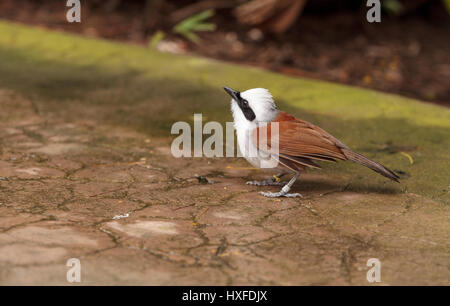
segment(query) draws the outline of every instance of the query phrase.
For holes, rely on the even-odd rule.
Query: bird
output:
[[[283,186],[279,192],[259,192],[266,197],[303,197],[298,193],[289,193],[293,185],[303,171],[308,168],[321,168],[317,161],[335,162],[339,160],[344,161],[352,161],[367,167],[376,172],[394,181],[399,183],[399,176],[384,166],[354,151],[330,134],[317,126],[278,109],[270,92],[264,88],[255,88],[246,90],[242,92],[223,86],[224,90],[231,96],[231,111],[233,116],[238,146],[244,158],[255,167],[263,169],[263,162],[269,159],[279,161],[272,170],[278,171],[277,174],[266,180],[260,181],[248,181],[247,185],[266,186]],[[263,129],[265,129],[267,150],[261,150],[256,154],[250,154],[252,148],[258,148],[259,135],[263,135]],[[280,181],[280,178],[289,173],[294,175],[287,183]],[[278,123],[278,133],[271,134],[272,123]],[[268,150],[278,144],[278,150],[270,151]]]

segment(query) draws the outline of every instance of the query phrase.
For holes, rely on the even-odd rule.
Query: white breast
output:
[[[251,164],[255,167],[261,168],[260,167],[260,158],[254,154],[250,154],[250,152],[256,152],[257,148],[256,147],[253,143],[250,138],[250,134],[251,130],[237,129],[236,130],[238,147],[239,147],[240,152],[245,159]]]

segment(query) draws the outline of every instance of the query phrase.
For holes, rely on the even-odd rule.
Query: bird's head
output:
[[[240,92],[224,86],[224,90],[232,97],[232,110],[235,121],[245,120],[257,124],[271,122],[277,116],[278,112],[272,96],[268,90],[263,88],[255,88]]]

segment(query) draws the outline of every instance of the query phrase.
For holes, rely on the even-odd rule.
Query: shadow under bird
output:
[[[275,169],[279,172],[276,176],[264,181],[251,181],[246,184],[261,186],[283,186],[279,192],[260,192],[267,197],[301,197],[300,193],[289,193],[292,186],[299,176],[300,172],[308,168],[320,168],[316,161],[326,161],[349,160],[361,164],[394,181],[399,182],[399,177],[393,172],[384,166],[352,150],[337,139],[322,129],[316,126],[277,109],[272,96],[268,90],[263,88],[255,88],[240,92],[224,86],[225,91],[232,97],[231,106],[239,149],[248,162],[257,168],[262,168],[262,164],[267,157],[277,159],[278,163]],[[269,147],[275,143],[279,146],[275,157],[273,152],[264,155],[256,154],[250,154],[252,147],[259,148],[258,135],[267,134],[267,146]],[[280,182],[279,178],[288,173],[295,174],[288,183]],[[270,127],[272,122],[278,122],[278,132],[272,136]]]

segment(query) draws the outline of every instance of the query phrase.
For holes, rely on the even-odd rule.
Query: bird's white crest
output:
[[[278,114],[278,111],[274,102],[273,98],[271,94],[267,89],[261,88],[254,88],[241,92],[241,97],[248,101],[250,107],[256,116],[254,120],[251,122],[247,120],[238,105],[236,101],[232,100],[231,108],[233,115],[236,128],[240,127],[246,129],[252,129],[259,126],[265,125],[275,119]]]

